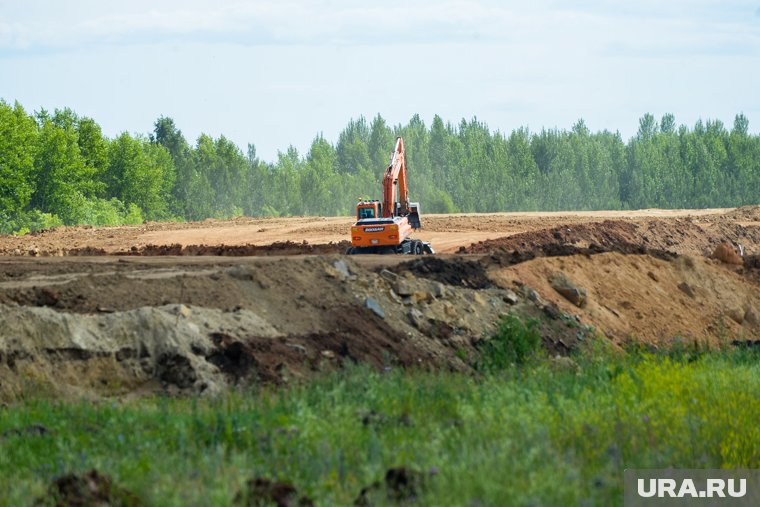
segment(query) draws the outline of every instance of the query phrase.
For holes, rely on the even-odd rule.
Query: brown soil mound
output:
[[[590,257],[583,256],[540,258],[507,268],[496,268],[489,274],[503,286],[511,286],[516,282],[534,288],[542,298],[554,304],[567,313],[579,315],[583,323],[591,325],[621,343],[630,340],[659,345],[670,343],[675,339],[714,344],[757,332],[757,311],[760,307],[760,298],[757,288],[715,261],[696,257],[685,256],[672,261],[666,261],[646,255],[622,255],[618,253],[606,253]],[[551,281],[558,273],[586,292],[587,300],[583,309],[576,306],[552,287]]]
[[[563,226],[517,234],[499,239],[480,242],[465,248],[460,248],[459,253],[491,253],[540,251],[559,245],[571,245],[596,251],[615,251],[623,253],[634,253],[662,251],[708,255],[719,245],[727,241],[738,244],[744,244],[748,249],[760,247],[760,227],[752,226],[744,226],[726,221],[717,221],[713,223],[700,224],[690,219],[661,220],[653,219],[640,223],[612,220],[584,224]]]
[[[637,229],[635,224],[627,222],[607,220],[603,222],[587,224],[562,226],[517,234],[508,237],[480,242],[467,247],[460,248],[459,253],[490,253],[508,251],[531,251],[553,245],[563,245],[567,244],[595,249],[611,249],[617,245],[632,245],[637,243]]]

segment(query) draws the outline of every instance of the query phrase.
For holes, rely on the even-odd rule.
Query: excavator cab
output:
[[[364,201],[360,201],[357,205],[357,220],[373,219],[382,218],[382,204],[377,200],[366,200]]]

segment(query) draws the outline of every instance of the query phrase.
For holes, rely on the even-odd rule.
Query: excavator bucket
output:
[[[420,208],[419,203],[415,202],[409,204],[409,213],[407,219],[409,223],[413,229],[417,229],[421,228],[420,212]]]
[[[421,225],[419,213],[415,211],[410,213],[407,218],[409,223],[413,229],[417,229],[421,228]]]

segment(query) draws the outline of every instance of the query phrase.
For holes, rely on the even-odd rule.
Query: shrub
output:
[[[478,347],[481,355],[478,365],[478,369],[491,372],[506,369],[515,364],[524,364],[539,350],[541,341],[539,333],[536,328],[538,322],[532,319],[525,322],[513,314],[502,317],[497,329],[490,339],[482,341]]]
[[[0,213],[0,234],[9,234],[22,235],[31,232],[35,232],[55,228],[63,225],[63,223],[57,215],[49,213],[44,213],[37,210],[31,210],[31,211],[20,213],[16,215],[11,215]]]
[[[141,209],[134,203],[130,203],[127,207],[124,217],[123,223],[126,225],[135,225],[143,223],[143,217]]]
[[[142,223],[143,219],[141,210],[136,204],[132,203],[126,205],[118,199],[114,198],[108,200],[95,198],[83,200],[77,212],[78,216],[75,223],[82,224],[87,224],[95,226],[118,226],[128,224],[137,224]]]

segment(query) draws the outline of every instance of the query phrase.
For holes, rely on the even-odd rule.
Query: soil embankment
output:
[[[399,256],[344,256],[346,218],[243,219],[185,224],[154,224],[116,228],[63,228],[26,237],[0,237],[0,315],[0,398],[10,398],[30,389],[59,394],[90,395],[165,392],[215,393],[231,386],[254,383],[284,383],[351,362],[366,362],[378,368],[409,367],[468,370],[478,342],[488,337],[501,315],[511,312],[541,318],[543,345],[552,354],[565,354],[594,332],[618,345],[633,342],[662,347],[677,340],[709,347],[753,338],[760,333],[760,207],[731,210],[611,212],[429,216],[421,239],[445,238],[443,249],[459,253],[416,258]]]

